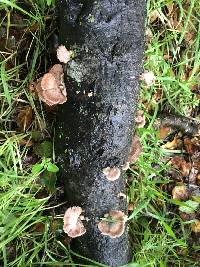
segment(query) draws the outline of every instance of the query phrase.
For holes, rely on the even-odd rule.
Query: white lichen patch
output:
[[[67,74],[67,75],[71,77],[73,79],[78,83],[81,83],[83,80],[86,74],[86,68],[74,60],[70,61],[68,65],[69,65],[67,69],[66,68]]]

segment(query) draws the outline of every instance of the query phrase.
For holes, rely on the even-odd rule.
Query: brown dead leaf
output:
[[[200,173],[199,173],[196,178],[196,182],[198,186],[199,185],[200,187]]]
[[[192,225],[192,231],[195,233],[199,233],[200,231],[200,220],[196,220]]]
[[[159,14],[157,10],[153,10],[153,12],[152,10],[149,16],[150,22],[152,23],[156,21],[159,17]]]
[[[129,211],[133,211],[134,209],[134,204],[133,203],[129,203],[128,205],[128,209]]]
[[[29,139],[25,140],[27,139],[22,139],[19,141],[19,145],[22,146],[31,147],[33,144],[32,140]]]
[[[169,149],[169,150],[173,150],[181,147],[182,142],[181,141],[178,136],[175,136],[173,140],[173,141],[168,142],[162,146],[162,148]]]
[[[36,223],[33,228],[33,231],[39,233],[44,233],[45,231],[45,224],[43,223]]]
[[[171,16],[174,10],[175,4],[173,2],[166,5],[168,11],[167,14],[169,16]]]
[[[187,200],[189,195],[188,192],[188,191],[185,185],[178,185],[180,186],[175,186],[172,191],[172,198],[178,200]]]
[[[150,43],[151,42],[153,38],[153,34],[150,28],[147,28],[145,32],[145,39],[146,43]]]
[[[159,131],[159,138],[163,140],[168,136],[171,131],[171,128],[169,127],[161,127]]]
[[[196,168],[192,167],[189,175],[189,184],[196,184],[197,177],[198,171]]]
[[[17,116],[17,125],[19,129],[19,130],[23,131],[27,130],[30,126],[32,122],[33,116],[33,114],[31,106],[26,106],[22,109],[21,109]]]
[[[161,100],[163,94],[163,90],[160,88],[159,87],[153,95],[153,99],[157,102]]]
[[[172,60],[172,56],[168,54],[166,54],[163,56],[164,60],[168,60],[171,64]]]
[[[138,159],[142,151],[142,146],[140,140],[140,138],[136,135],[134,135],[132,139],[132,141],[129,154],[128,158],[128,162],[133,163]]]
[[[144,127],[146,122],[145,119],[144,112],[142,110],[138,110],[135,116],[135,120],[137,128],[143,128]]]
[[[178,156],[174,157],[171,161],[172,165],[173,165],[177,168],[179,169],[183,176],[188,176],[190,172],[191,168],[191,164],[190,162],[186,162],[182,157]]]
[[[183,221],[187,221],[194,220],[196,216],[196,214],[194,213],[190,213],[190,214],[182,212],[179,213],[181,218],[182,218]]]
[[[193,155],[198,149],[197,146],[195,146],[194,142],[191,141],[193,140],[188,137],[185,137],[184,140],[184,145],[185,149],[189,155]]]
[[[191,42],[195,39],[196,33],[197,32],[191,31],[192,32],[189,31],[185,34],[184,39],[186,43],[187,44]]]
[[[28,86],[29,92],[35,96],[36,94],[35,90],[36,82],[32,81],[31,81]]]

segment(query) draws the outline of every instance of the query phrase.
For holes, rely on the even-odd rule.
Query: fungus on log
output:
[[[144,30],[144,23],[146,11],[146,0],[67,0],[57,0],[60,38],[60,45],[64,45],[68,51],[73,51],[73,58],[64,65],[65,81],[68,99],[66,103],[59,107],[56,129],[56,149],[57,161],[60,166],[60,179],[64,182],[66,199],[68,203],[66,209],[72,206],[80,206],[88,219],[84,226],[87,230],[83,235],[72,240],[71,245],[73,250],[86,257],[111,266],[120,266],[128,263],[132,256],[129,240],[127,224],[125,222],[124,233],[114,239],[102,234],[98,228],[98,224],[107,212],[118,210],[127,213],[127,203],[126,198],[119,198],[119,193],[125,192],[125,181],[122,166],[127,162],[134,130],[134,116],[138,99],[139,89],[139,77],[142,72],[141,64],[143,56]],[[120,168],[119,178],[111,182],[102,171],[107,168]]]

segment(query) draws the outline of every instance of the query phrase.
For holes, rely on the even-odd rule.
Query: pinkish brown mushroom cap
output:
[[[62,65],[60,64],[55,64],[50,70],[48,73],[44,74],[44,76],[43,77],[39,79],[38,83],[36,86],[36,90],[38,95],[40,99],[48,105],[51,106],[51,105],[62,104],[67,101],[66,93],[66,89],[64,84],[63,73]]]
[[[106,235],[110,237],[111,238],[115,238],[119,237],[124,233],[125,227],[125,221],[126,217],[123,211],[113,210],[103,216],[106,218],[104,219],[98,224],[98,228],[100,231],[102,235]]]
[[[70,61],[71,52],[67,50],[65,46],[64,45],[60,45],[57,49],[57,57],[59,61],[66,64],[69,60]]]
[[[66,210],[64,217],[64,224],[63,228],[64,232],[68,234],[68,236],[73,238],[81,236],[84,234],[85,234],[86,230],[81,220],[84,218],[80,215],[83,211],[81,207],[71,207]]]
[[[114,168],[108,167],[107,167],[103,169],[103,173],[109,181],[113,181],[117,180],[120,176],[121,172],[119,168],[117,167],[112,167]]]
[[[53,65],[49,71],[49,73],[51,73],[55,78],[57,83],[60,83],[60,80],[63,79],[64,72],[63,74],[63,68],[61,64],[56,64],[54,65]]]

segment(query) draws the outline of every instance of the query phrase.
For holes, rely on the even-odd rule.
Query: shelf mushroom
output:
[[[107,167],[103,169],[103,173],[109,181],[113,181],[117,180],[120,176],[121,172],[119,168],[117,167],[112,167],[114,168],[108,167]]]
[[[103,236],[104,235],[111,237],[109,238],[115,238],[119,237],[124,233],[125,227],[125,221],[126,217],[123,211],[113,210],[108,213],[110,214],[105,214],[104,216],[105,218],[101,220],[98,225],[98,228]]]
[[[64,232],[68,234],[69,237],[75,238],[83,235],[84,233],[85,235],[86,230],[81,220],[82,218],[81,214],[83,211],[81,207],[77,207],[75,206],[67,209],[64,216],[64,224],[63,228]]]
[[[62,104],[67,101],[67,97],[66,90],[63,77],[64,76],[63,71],[62,65],[60,64],[55,64],[49,71],[48,73],[44,74],[44,76],[38,80],[38,81],[35,87],[38,97],[44,102],[48,105],[50,106],[58,104]]]

